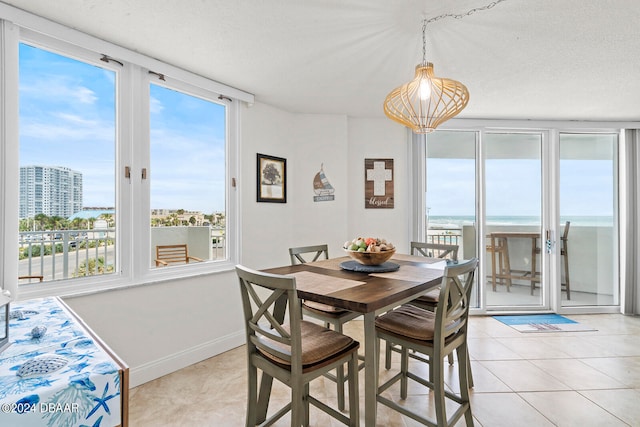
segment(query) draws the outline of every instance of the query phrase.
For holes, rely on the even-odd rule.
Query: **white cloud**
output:
[[[99,98],[93,90],[81,85],[74,84],[64,77],[60,76],[53,76],[45,80],[43,79],[30,82],[21,82],[20,87],[21,96],[35,97],[39,100],[47,99],[58,103],[65,102],[72,104],[91,105],[95,104]]]
[[[162,102],[158,99],[154,97],[150,97],[150,113],[153,114],[157,114],[161,113],[164,109]]]

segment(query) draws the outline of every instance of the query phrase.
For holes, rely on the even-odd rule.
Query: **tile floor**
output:
[[[566,316],[599,329],[592,332],[521,333],[489,317],[471,317],[469,343],[475,386],[472,392],[472,409],[476,426],[486,427],[597,426],[640,426],[640,318],[611,314]],[[245,348],[240,347],[132,389],[130,396],[130,423],[132,427],[184,426],[215,427],[244,425],[246,388]],[[378,425],[396,427],[418,425],[414,422],[378,404]],[[427,389],[415,383],[410,383],[406,406],[428,408],[429,395]],[[335,404],[335,384],[322,378],[312,382],[312,394]],[[324,427],[341,425],[312,407],[311,425]],[[288,388],[278,384],[274,390],[271,409],[288,398]],[[362,341],[362,322],[357,320],[348,323],[345,332]],[[453,366],[446,377],[447,383],[456,391],[456,370]],[[386,392],[390,397],[399,401],[399,389],[395,386]],[[385,377],[397,372],[398,354],[391,369],[382,373]],[[289,419],[285,416],[276,426],[289,426]],[[364,383],[361,371],[360,388]]]

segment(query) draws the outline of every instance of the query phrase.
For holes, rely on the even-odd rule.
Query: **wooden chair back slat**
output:
[[[456,261],[458,260],[458,255],[459,245],[416,242],[411,242],[411,255],[421,255],[427,257],[446,259],[450,259]]]
[[[312,262],[317,261],[320,257],[324,255],[324,259],[328,259],[328,245],[324,244],[322,245],[315,245],[311,246],[297,247],[289,248],[289,252],[292,265],[298,264],[302,264],[308,262]],[[305,253],[308,257],[302,257]],[[312,256],[314,258],[309,258]]]
[[[187,244],[178,244],[174,245],[160,245],[156,246],[156,255],[155,260],[156,266],[166,266],[172,264],[186,264],[193,260],[199,262],[203,261],[202,259],[195,257],[189,255]]]

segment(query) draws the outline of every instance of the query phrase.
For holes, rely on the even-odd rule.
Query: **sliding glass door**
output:
[[[557,241],[560,246],[557,250],[560,254],[560,278],[562,285],[561,302],[563,307],[590,306],[612,306],[619,305],[618,269],[617,210],[617,157],[618,135],[614,133],[595,134],[591,133],[560,133],[559,138],[559,200],[560,220],[558,226],[560,235]]]
[[[426,229],[422,238],[428,242],[459,245],[459,259],[478,257],[481,263],[475,301],[479,309],[489,311],[552,310],[619,305],[617,198],[618,133],[568,133],[550,129],[537,131],[437,131],[426,136],[424,175],[426,181],[425,206]]]
[[[543,201],[542,196],[542,159],[543,137],[541,133],[528,133],[488,132],[483,134],[484,154],[485,224],[485,297],[486,308],[542,307],[545,291],[540,286],[546,283],[544,279],[543,254],[541,250]]]
[[[423,240],[428,243],[454,245],[458,247],[458,259],[466,259],[477,257],[476,215],[477,197],[476,199],[477,185],[476,161],[477,131],[455,132],[440,131],[429,135],[426,145],[426,232]],[[474,300],[479,307],[478,288],[474,287]]]

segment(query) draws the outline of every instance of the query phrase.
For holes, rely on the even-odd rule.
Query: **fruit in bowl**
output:
[[[395,252],[395,248],[393,244],[384,239],[369,237],[365,238],[359,237],[345,243],[343,247],[350,257],[358,262],[365,265],[379,265],[385,262],[392,257]]]

